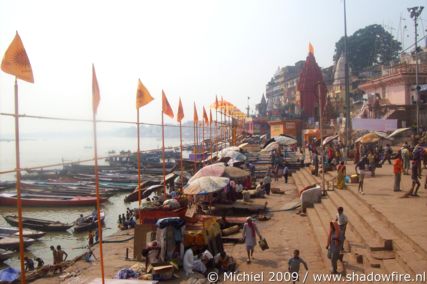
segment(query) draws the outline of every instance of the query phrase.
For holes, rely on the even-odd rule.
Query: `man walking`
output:
[[[308,267],[306,263],[303,259],[299,257],[300,252],[298,249],[294,250],[294,256],[288,260],[288,271],[290,272],[291,276],[291,278],[294,284],[299,280],[299,276],[300,264],[303,264],[306,270],[308,270]]]
[[[248,259],[247,257],[247,264],[251,263],[251,259],[253,258],[254,248],[256,245],[256,235],[258,235],[261,241],[262,237],[255,223],[253,223],[252,218],[248,217],[246,222],[243,227],[242,237],[244,240],[246,247]]]
[[[340,230],[339,229],[340,234],[339,238],[340,244],[341,245],[340,250],[343,251],[344,241],[345,239],[346,227],[348,223],[348,219],[346,215],[342,212],[344,211],[343,207],[338,207],[337,210],[336,220],[339,226]],[[342,261],[342,257],[340,255],[340,257]]]
[[[405,198],[412,196],[417,196],[418,198],[418,194],[417,193],[420,186],[418,164],[416,160],[413,160],[412,163],[411,176],[412,182],[412,186],[409,192],[404,195]]]

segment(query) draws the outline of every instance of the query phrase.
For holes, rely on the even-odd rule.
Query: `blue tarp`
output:
[[[20,271],[10,267],[5,269],[0,270],[0,282],[12,283],[14,281],[18,279],[20,275]]]

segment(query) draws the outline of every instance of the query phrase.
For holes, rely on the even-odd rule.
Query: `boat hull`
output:
[[[75,206],[92,206],[96,205],[96,197],[85,197],[77,196],[70,198],[62,198],[64,199],[58,198],[21,198],[22,206],[35,207],[52,207]],[[17,197],[13,196],[0,195],[0,206],[17,206]],[[101,198],[101,203],[107,200],[106,198]]]
[[[39,230],[45,232],[56,232],[65,231],[72,227],[74,225],[70,224],[66,224],[57,222],[53,222],[31,218],[28,218],[24,217],[23,220],[23,227],[35,230]],[[4,216],[4,218],[10,225],[14,226],[18,226],[18,220],[16,216]]]

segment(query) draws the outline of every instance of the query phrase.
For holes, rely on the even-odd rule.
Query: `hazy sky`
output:
[[[28,114],[83,118],[91,118],[91,63],[95,64],[101,92],[101,101],[98,113],[98,119],[125,120],[135,120],[135,96],[138,77],[142,81],[156,100],[142,109],[141,120],[155,123],[160,122],[161,89],[164,89],[175,112],[180,95],[184,103],[186,119],[192,119],[192,105],[195,100],[200,112],[202,105],[209,106],[217,94],[232,102],[244,111],[249,95],[252,107],[265,91],[265,85],[279,66],[289,65],[306,58],[308,41],[313,43],[317,60],[322,67],[331,66],[335,43],[343,34],[343,0],[188,0],[116,1],[44,1],[0,0],[0,53],[2,57],[18,29],[33,67],[35,84],[19,81],[20,95],[20,112]],[[425,0],[347,0],[349,34],[360,28],[374,23],[388,25],[396,36],[401,14],[406,19],[406,23],[412,32],[413,24],[408,18],[407,7],[427,4]],[[13,77],[0,71],[0,112],[13,112]],[[24,123],[22,132],[43,129],[40,119],[29,123]],[[11,119],[0,116],[0,132],[8,132],[13,124]],[[422,36],[425,28],[422,22],[419,29]],[[421,18],[427,19],[425,10]],[[406,43],[412,42],[412,35]]]

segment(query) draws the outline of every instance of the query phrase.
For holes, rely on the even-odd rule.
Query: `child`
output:
[[[288,269],[291,274],[292,279],[294,284],[295,283],[299,280],[299,274],[300,264],[302,263],[307,271],[308,269],[308,267],[306,263],[303,259],[299,257],[299,253],[300,253],[298,249],[294,250],[294,257],[289,259],[288,264]]]
[[[285,180],[286,185],[288,183],[289,169],[287,165],[285,164],[283,171],[283,176]]]

